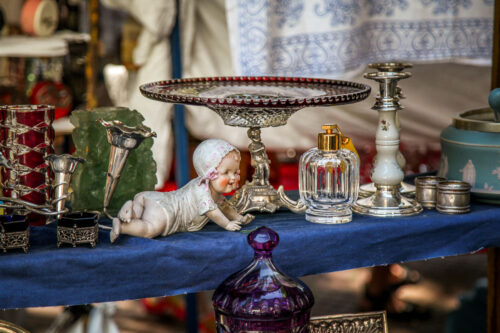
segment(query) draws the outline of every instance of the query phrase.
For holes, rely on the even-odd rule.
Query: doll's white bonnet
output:
[[[239,150],[228,142],[220,139],[207,139],[198,145],[193,154],[193,164],[197,174],[203,179],[211,179],[216,176],[216,169],[224,157],[230,152],[234,150],[239,154]]]

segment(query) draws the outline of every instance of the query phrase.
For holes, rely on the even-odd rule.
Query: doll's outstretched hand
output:
[[[241,229],[241,222],[237,221],[229,221],[229,222],[225,227],[226,230],[231,231],[237,231]]]
[[[240,225],[246,225],[248,224],[255,219],[255,216],[251,214],[247,214],[245,215],[241,215],[238,217],[238,221],[242,224]]]

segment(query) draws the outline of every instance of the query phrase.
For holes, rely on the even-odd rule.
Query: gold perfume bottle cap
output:
[[[337,150],[341,148],[341,141],[343,137],[342,133],[337,125],[333,124],[334,125],[322,125],[322,129],[326,132],[318,134],[318,149],[325,151],[333,151]]]
[[[322,125],[322,129],[324,129],[326,133],[318,133],[318,149],[325,151],[334,151],[339,149],[344,148],[351,151],[356,154],[359,160],[358,153],[351,139],[343,135],[338,125],[335,124],[331,125]]]

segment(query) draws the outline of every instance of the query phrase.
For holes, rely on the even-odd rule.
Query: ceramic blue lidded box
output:
[[[490,105],[494,108],[475,109],[461,113],[458,117],[454,118],[452,124],[443,130],[440,137],[442,151],[438,176],[444,177],[448,179],[467,181],[471,186],[471,196],[478,201],[500,204],[500,122],[496,122],[494,110],[496,105],[492,101],[492,96],[500,103],[500,90],[495,89],[490,95]],[[497,91],[496,96],[492,94]]]

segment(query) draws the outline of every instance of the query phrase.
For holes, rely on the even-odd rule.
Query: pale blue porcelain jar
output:
[[[442,151],[438,175],[451,180],[462,180],[467,182],[472,186],[471,191],[472,197],[480,201],[491,203],[500,203],[500,123],[494,121],[494,114],[492,108],[485,108],[467,111],[460,114],[457,118],[453,119],[453,123],[442,131],[440,138]]]

